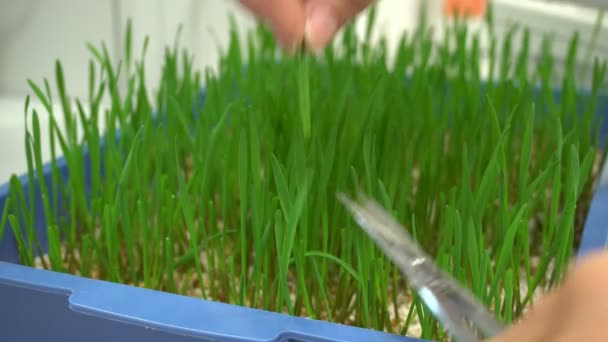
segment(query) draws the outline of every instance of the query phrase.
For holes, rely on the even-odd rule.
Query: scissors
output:
[[[432,313],[442,324],[447,331],[457,342],[475,342],[498,335],[504,328],[502,324],[496,320],[487,307],[475,298],[473,294],[463,287],[454,279],[439,268],[428,254],[424,252],[407,231],[388,213],[376,202],[364,195],[360,195],[361,199],[358,203],[342,193],[337,193],[337,197],[351,213],[358,224],[375,242],[380,248],[399,268],[408,280],[411,287],[417,292],[421,299]]]

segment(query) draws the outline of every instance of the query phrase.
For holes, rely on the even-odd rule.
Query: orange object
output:
[[[444,14],[449,17],[457,16],[466,17],[480,17],[485,15],[488,0],[445,0],[444,5]]]

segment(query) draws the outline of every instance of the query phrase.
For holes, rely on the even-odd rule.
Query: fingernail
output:
[[[305,29],[305,39],[309,49],[311,49],[314,53],[318,53],[328,45],[338,30],[338,24],[336,19],[328,8],[320,6],[312,9],[310,12],[307,19]]]

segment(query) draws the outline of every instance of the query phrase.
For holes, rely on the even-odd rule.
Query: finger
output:
[[[305,14],[305,9],[303,0],[240,0],[240,3],[254,14],[263,19],[269,24],[280,45],[289,52],[293,52],[302,42],[304,38]]]
[[[568,341],[579,340],[592,341],[585,338],[579,338],[581,333],[590,330],[597,334],[597,327],[603,325],[608,314],[608,300],[605,300],[605,285],[608,280],[608,252],[599,252],[588,256],[579,261],[577,265],[569,270],[563,284],[557,289],[548,294],[519,321],[491,342],[523,341]],[[600,320],[592,321],[593,317]],[[606,334],[602,331],[602,338]]]
[[[525,314],[524,317],[507,329],[501,334],[488,341],[491,342],[506,342],[517,341],[522,342],[553,341],[552,337],[562,327],[560,311],[563,307],[562,303],[563,291],[557,290],[546,295]]]
[[[306,3],[306,10],[305,37],[308,48],[314,51],[318,51],[326,47],[341,28],[348,23],[371,4],[374,0],[308,0]]]
[[[573,303],[569,311],[574,320],[584,320],[588,321],[594,317],[602,317],[604,320],[608,315],[608,299],[606,299],[606,289],[605,285],[608,281],[608,253],[602,251],[591,254],[579,260],[577,265],[571,269],[563,287],[567,292]]]

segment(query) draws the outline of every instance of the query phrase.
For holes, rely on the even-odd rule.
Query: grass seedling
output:
[[[481,80],[479,40],[461,25],[446,29],[446,39],[437,43],[425,27],[401,38],[394,59],[389,59],[386,44],[359,39],[352,24],[339,40],[320,56],[282,55],[268,30],[260,24],[243,42],[234,28],[217,72],[195,70],[192,56],[177,45],[166,48],[161,77],[153,95],[144,78],[146,40],[139,60],[134,60],[130,25],[127,30],[125,57],[114,66],[105,47],[90,46],[88,105],[68,96],[60,60],[56,64],[55,82],[28,82],[47,113],[37,113],[25,105],[29,184],[40,184],[41,213],[33,206],[35,194],[16,177],[11,178],[9,197],[2,211],[0,233],[9,222],[23,264],[197,297],[426,338],[442,338],[445,334],[393,265],[358,228],[333,194],[363,190],[388,208],[447,272],[451,273],[506,322],[516,320],[539,293],[558,284],[574,254],[597,174],[597,163],[604,158],[595,114],[607,63],[595,60],[591,85],[578,84],[576,66],[577,37],[573,38],[566,70],[560,83],[561,99],[553,97],[555,74],[559,74],[548,38],[539,63],[532,63],[528,56],[530,41],[526,34],[518,45],[514,29],[501,36],[491,36],[490,65],[494,66],[488,83]],[[49,244],[41,247],[34,226],[34,217],[45,217]],[[39,115],[50,117],[50,142],[40,135]],[[587,86],[591,91],[587,99],[580,101],[576,91]],[[52,100],[59,98],[63,112],[53,113]],[[50,159],[51,178],[44,175],[44,159]],[[42,145],[51,144],[51,156],[42,156]],[[511,50],[521,44],[522,53],[514,57]],[[60,171],[63,164],[70,170],[67,179]],[[371,37],[371,23],[365,37]]]

